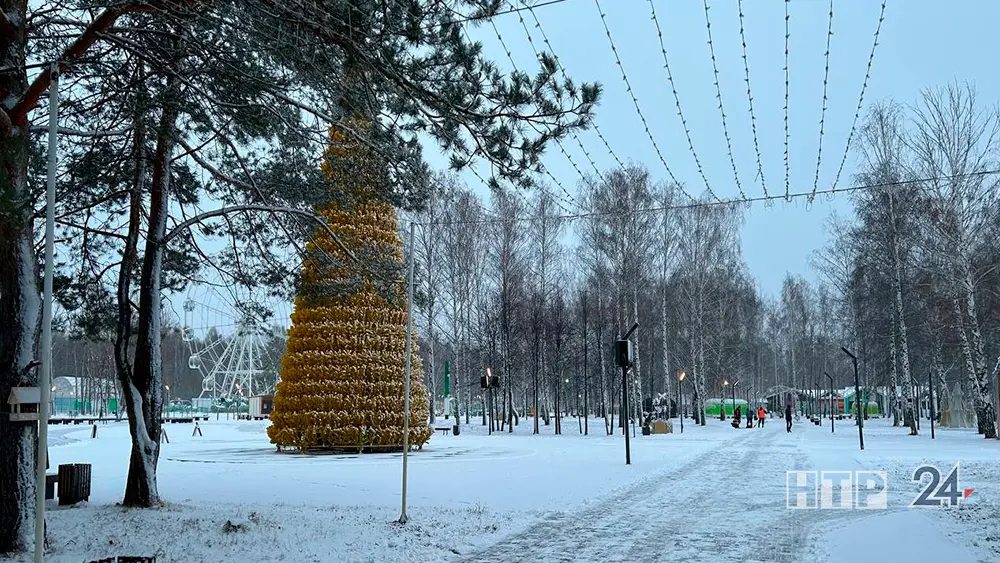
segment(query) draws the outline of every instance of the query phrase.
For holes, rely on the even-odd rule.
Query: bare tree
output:
[[[1000,146],[1000,112],[995,108],[981,109],[973,87],[953,84],[939,89],[925,91],[918,106],[914,108],[913,130],[909,145],[913,153],[913,166],[916,177],[929,178],[923,186],[931,205],[933,224],[939,242],[936,246],[947,268],[950,283],[954,291],[959,330],[980,433],[989,438],[996,438],[997,432],[985,346],[977,305],[977,292],[982,274],[975,270],[973,254],[989,231],[989,225],[998,201],[998,183],[996,178],[982,173],[997,167],[997,151]]]

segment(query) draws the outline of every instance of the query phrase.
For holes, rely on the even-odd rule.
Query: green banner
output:
[[[450,362],[445,360],[444,367],[444,396],[446,397],[450,396]]]

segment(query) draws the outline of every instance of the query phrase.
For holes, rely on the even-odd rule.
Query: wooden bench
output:
[[[435,432],[441,432],[445,434],[447,434],[452,431],[452,427],[442,427],[438,426],[440,427],[434,427]]]

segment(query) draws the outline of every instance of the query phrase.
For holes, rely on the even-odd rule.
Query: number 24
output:
[[[924,475],[930,475],[930,481],[917,498],[912,502],[911,507],[925,507],[956,506],[965,495],[959,487],[958,479],[959,467],[957,463],[942,481],[941,472],[936,466],[926,465],[917,468],[913,475],[912,481],[922,483]]]

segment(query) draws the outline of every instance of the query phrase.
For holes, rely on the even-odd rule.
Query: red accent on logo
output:
[[[964,494],[963,498],[967,498],[973,493],[974,489],[964,489]]]

